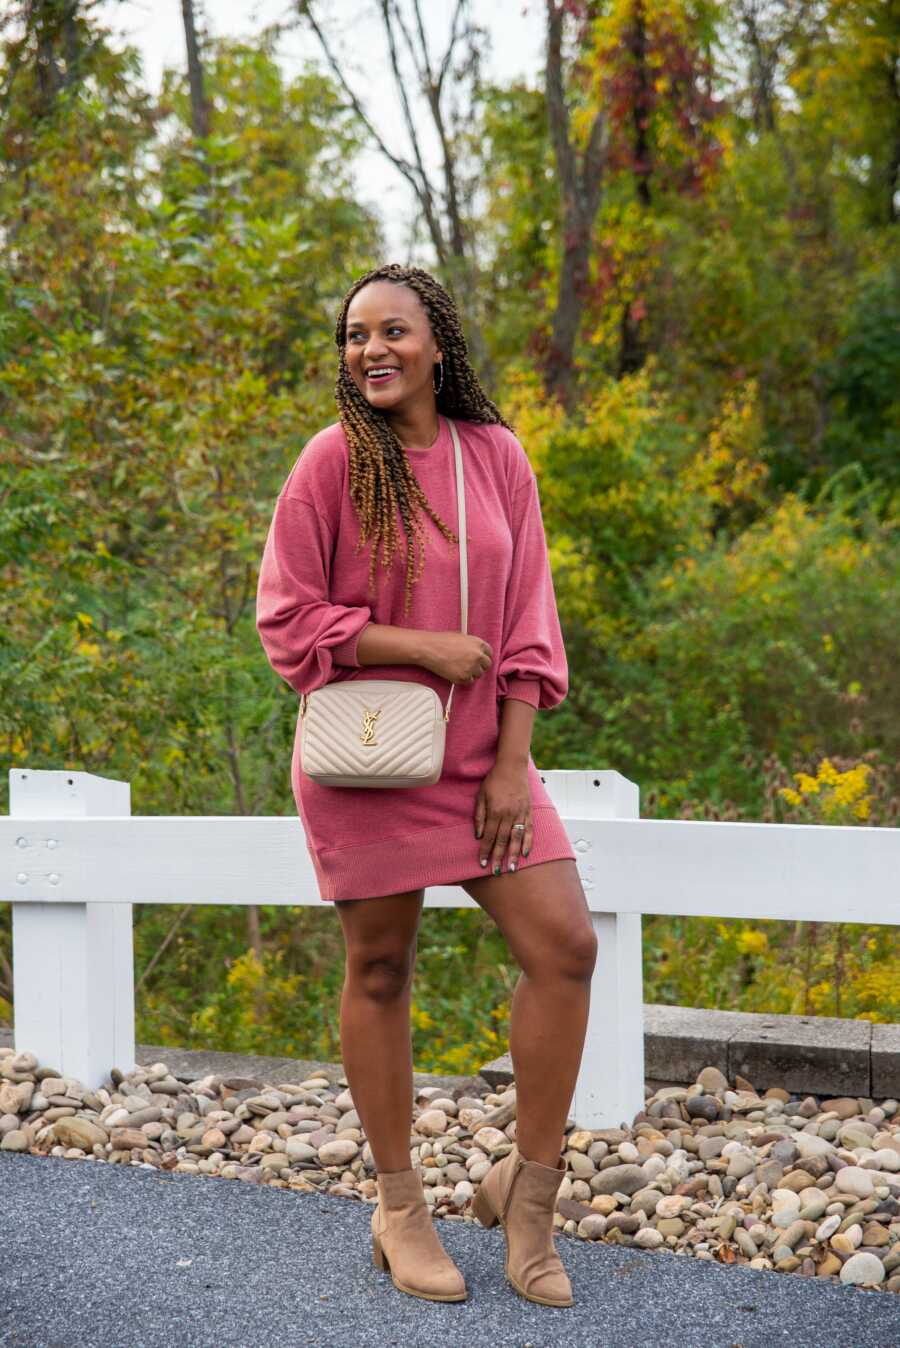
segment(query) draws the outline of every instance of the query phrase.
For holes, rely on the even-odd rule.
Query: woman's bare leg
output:
[[[556,1167],[580,1065],[588,1017],[590,982],[596,959],[597,941],[575,862],[568,858],[465,881],[462,886],[494,919],[522,970],[513,993],[509,1040],[517,1093],[516,1142],[525,1159]]]
[[[355,1107],[358,1112],[374,1158],[376,1170],[385,1173],[409,1169],[413,1097],[410,997],[415,961],[418,924],[424,900],[424,888],[400,894],[335,903],[343,928],[346,951],[345,977],[340,1006],[340,1028],[343,1065]]]

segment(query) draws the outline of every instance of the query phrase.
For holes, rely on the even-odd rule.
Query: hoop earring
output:
[[[435,393],[439,393],[442,387],[443,381],[443,361],[437,362],[440,373],[440,383],[435,387],[433,381],[433,388]]]

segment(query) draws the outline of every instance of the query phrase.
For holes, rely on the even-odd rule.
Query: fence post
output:
[[[598,955],[592,983],[589,1017],[583,1055],[570,1114],[584,1128],[618,1127],[644,1108],[644,1047],[641,914],[614,912],[615,895],[609,893],[602,856],[593,842],[569,832],[598,942]],[[589,771],[551,770],[540,775],[562,818],[596,819],[639,818],[639,787],[615,770]]]
[[[94,1089],[114,1065],[127,1072],[135,1067],[132,906],[130,902],[46,902],[37,900],[12,903],[14,1017],[15,1051],[31,1051],[44,1063]],[[10,816],[22,822],[14,844],[17,850],[17,886],[24,895],[30,886],[45,892],[56,884],[64,894],[66,878],[76,876],[79,858],[68,855],[41,819],[131,815],[130,784],[81,771],[10,769]]]

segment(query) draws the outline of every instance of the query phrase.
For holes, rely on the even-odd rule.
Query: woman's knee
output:
[[[589,982],[594,972],[598,950],[598,940],[589,922],[575,931],[561,934],[558,940],[546,941],[538,944],[528,959],[522,961],[522,967],[527,976],[548,977],[579,982]]]
[[[395,895],[360,901],[341,902],[337,905],[344,932],[346,955],[346,981],[352,989],[375,1001],[390,1002],[407,995],[411,984],[415,962],[419,916],[424,902],[424,888]]]
[[[398,948],[387,950],[362,950],[347,954],[347,977],[353,988],[371,1000],[381,1003],[389,1003],[405,997],[411,988],[415,962],[415,951]]]

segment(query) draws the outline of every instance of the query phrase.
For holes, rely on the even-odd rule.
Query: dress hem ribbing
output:
[[[465,823],[420,831],[402,842],[393,839],[315,852],[309,848],[322,900],[327,902],[378,897],[386,892],[378,882],[379,875],[391,875],[389,894],[397,894],[428,886],[460,883],[464,880],[491,874],[490,868],[479,866],[481,840],[475,838],[473,824]],[[518,870],[551,860],[576,859],[568,834],[555,806],[551,804],[532,807],[533,837],[529,857],[519,857]],[[501,874],[505,874],[508,852],[504,851]]]

